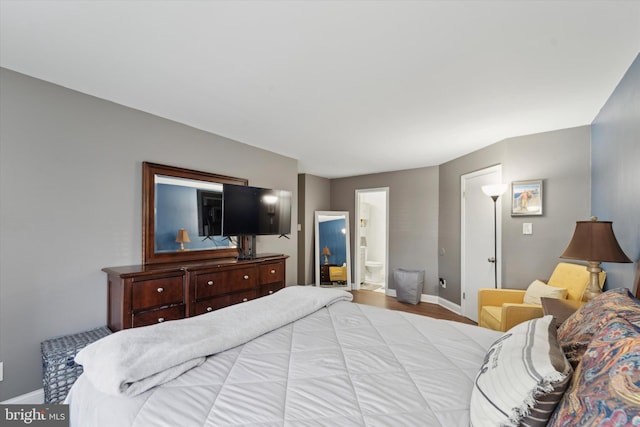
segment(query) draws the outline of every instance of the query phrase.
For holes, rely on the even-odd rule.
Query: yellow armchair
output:
[[[333,282],[345,282],[346,284],[347,278],[347,269],[346,265],[342,266],[333,266],[329,267],[329,271],[330,281]]]
[[[527,304],[523,303],[526,291],[515,289],[480,289],[478,295],[478,325],[484,327],[500,331],[505,331],[518,324],[531,319],[543,316],[542,306],[537,304]],[[567,289],[567,299],[581,301],[585,290],[589,282],[590,274],[584,265],[560,262],[556,267],[546,285]],[[601,288],[607,274],[603,272],[599,275]]]

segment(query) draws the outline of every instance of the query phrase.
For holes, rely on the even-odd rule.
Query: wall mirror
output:
[[[142,188],[143,206],[143,263],[148,264],[188,261],[238,256],[235,243],[222,236],[221,224],[222,202],[222,184],[247,185],[247,180],[176,167],[143,162]]]
[[[315,286],[347,288],[351,289],[350,234],[349,229],[349,213],[345,211],[315,211]]]

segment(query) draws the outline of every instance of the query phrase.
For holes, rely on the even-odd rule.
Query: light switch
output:
[[[523,234],[525,235],[529,235],[533,234],[532,231],[532,223],[523,223]]]

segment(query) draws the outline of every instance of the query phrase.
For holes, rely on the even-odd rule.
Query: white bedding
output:
[[[201,315],[176,321],[161,323],[146,327],[129,329],[110,335],[87,346],[76,355],[75,361],[84,367],[84,373],[98,390],[111,395],[135,396],[156,386],[172,380],[189,370],[204,363],[206,357],[230,349],[299,319],[324,307],[341,300],[352,301],[352,295],[342,290],[295,286],[283,289],[275,294]]]
[[[71,425],[80,427],[103,426],[344,426],[469,426],[469,404],[473,381],[489,347],[502,333],[464,324],[341,301],[241,345],[209,357],[204,363],[169,382],[133,397],[114,396],[97,391],[85,375],[80,376],[66,400],[70,404]]]

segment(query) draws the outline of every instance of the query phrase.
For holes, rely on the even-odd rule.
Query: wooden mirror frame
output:
[[[247,185],[249,181],[245,179],[232,177],[153,163],[143,162],[142,185],[142,258],[144,264],[154,264],[191,261],[199,261],[207,259],[238,257],[238,248],[205,249],[190,251],[182,251],[155,253],[155,176],[159,175],[224,184]]]

